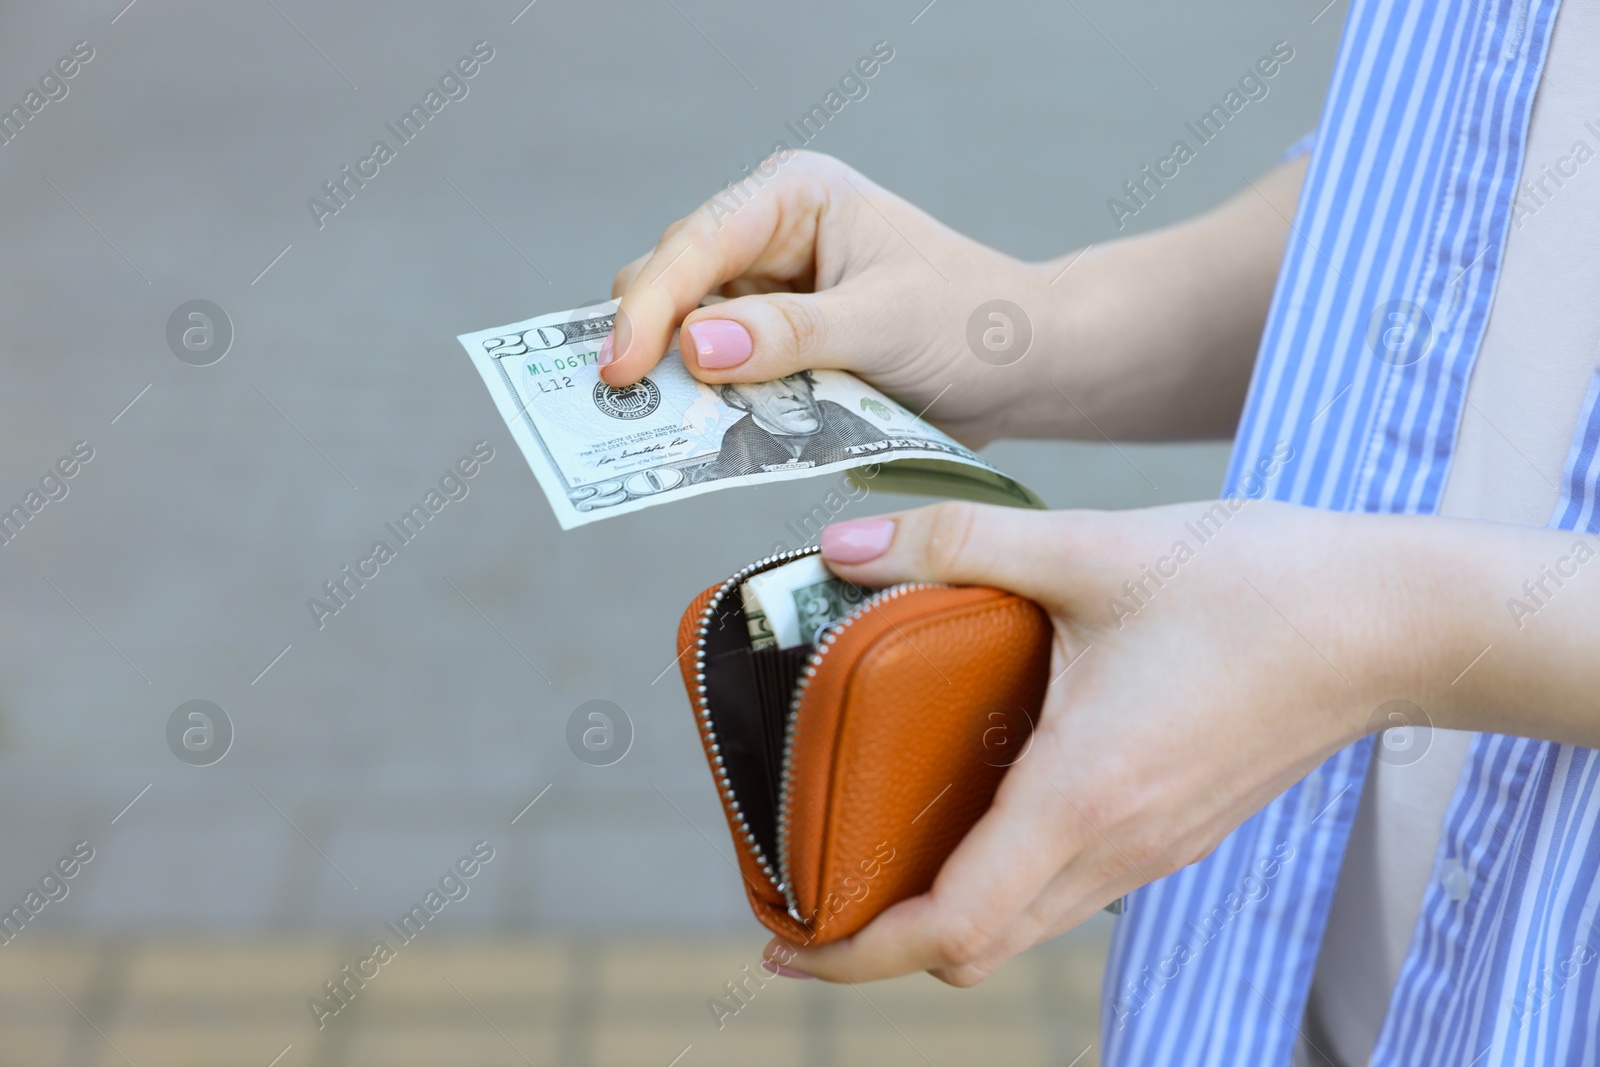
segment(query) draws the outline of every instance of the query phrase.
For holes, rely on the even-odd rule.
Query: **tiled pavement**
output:
[[[1094,1033],[1099,976],[1109,924],[1098,919],[1082,930],[1028,953],[973,990],[954,990],[924,975],[854,988],[782,979],[746,983],[746,1005],[717,1025],[706,1001],[717,995],[733,1008],[723,987],[759,958],[761,937],[631,940],[482,938],[407,945],[318,1030],[306,1002],[346,964],[366,955],[366,945],[332,939],[17,941],[0,950],[0,1067],[548,1067],[706,1067],[759,1064],[763,1067],[1030,1065],[1089,1067],[1099,1062]]]

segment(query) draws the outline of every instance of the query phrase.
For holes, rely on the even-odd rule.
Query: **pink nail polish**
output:
[[[606,366],[615,360],[614,341],[614,332],[606,336],[598,352],[597,361],[599,366]]]
[[[686,328],[694,347],[697,361],[701,367],[708,369],[727,369],[744,363],[752,354],[753,342],[750,334],[742,324],[731,320],[709,319],[696,322]]]
[[[887,550],[894,536],[895,524],[893,520],[880,518],[866,518],[831,524],[823,530],[820,543],[823,556],[828,560],[847,564],[862,563],[878,558]]]
[[[811,979],[813,976],[767,959],[762,966],[769,973],[779,976],[795,979]]]

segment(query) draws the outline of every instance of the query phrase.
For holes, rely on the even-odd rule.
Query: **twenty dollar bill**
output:
[[[690,376],[675,348],[638,383],[618,390],[600,381],[596,354],[614,324],[615,300],[459,336],[545,493],[563,529],[724,488],[848,471],[871,477],[874,488],[1027,507],[1043,507],[1036,495],[903,407],[846,372],[815,369],[765,383],[711,386]]]
[[[818,555],[808,555],[750,578],[739,587],[753,649],[788,648],[816,642],[823,630],[843,619],[867,600],[872,592],[833,574]]]

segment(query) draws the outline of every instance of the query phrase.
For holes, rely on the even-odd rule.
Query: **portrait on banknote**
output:
[[[775,471],[804,469],[849,460],[852,447],[885,441],[888,435],[835,401],[816,398],[816,378],[809,370],[760,383],[725,383],[714,386],[719,396],[731,407],[746,413],[722,434],[714,475],[728,477]]]

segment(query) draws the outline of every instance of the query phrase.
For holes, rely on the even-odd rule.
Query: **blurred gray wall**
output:
[[[9,907],[80,838],[97,857],[38,923],[64,930],[375,928],[419,895],[477,839],[498,850],[451,924],[602,929],[749,926],[715,800],[672,661],[677,613],[699,589],[767,550],[827,489],[815,481],[729,492],[561,533],[454,335],[603,297],[616,268],[772,145],[876,40],[889,40],[895,58],[814,142],[966,233],[1023,257],[1044,258],[1118,233],[1105,203],[1282,39],[1296,57],[1124,232],[1159,226],[1213,204],[1271,165],[1286,144],[1314,125],[1344,10],[1312,0],[992,2],[747,4],[712,0],[497,0],[493,3],[100,0],[0,7],[0,105],[11,107],[79,40],[95,54],[0,152],[0,328],[7,374],[0,395],[0,504],[16,503],[80,440],[95,456],[0,554],[0,904]],[[1058,506],[1130,507],[1215,494],[1226,447],[999,443],[991,457]],[[305,604],[481,438],[497,457],[389,566],[319,631]],[[495,54],[456,100],[320,230],[305,205],[481,39]],[[633,721],[633,748],[613,767],[585,766],[567,748],[567,718],[589,699],[614,701]],[[220,363],[195,368],[168,350],[168,316],[194,298],[221,305],[236,335]],[[168,717],[195,698],[224,708],[236,735],[224,760],[189,767],[168,749]],[[906,502],[874,495],[852,511],[889,510]]]

